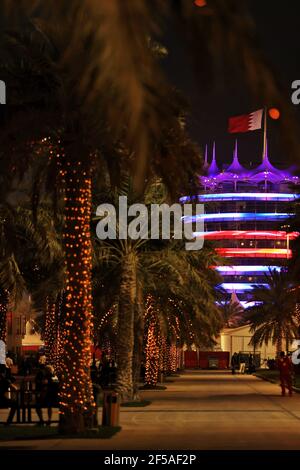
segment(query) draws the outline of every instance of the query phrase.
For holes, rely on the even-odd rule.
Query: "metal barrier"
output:
[[[23,424],[27,423],[29,424],[38,422],[41,420],[32,420],[32,410],[36,410],[38,408],[42,409],[48,407],[38,402],[37,397],[40,393],[39,391],[32,390],[31,387],[27,388],[22,388],[19,390],[10,390],[10,397],[11,403],[7,405],[6,409],[12,408],[16,408],[16,424]],[[57,420],[51,420],[52,423],[57,423]],[[56,408],[55,406],[50,408]]]

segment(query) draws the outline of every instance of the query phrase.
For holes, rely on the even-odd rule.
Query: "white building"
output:
[[[267,345],[263,345],[254,349],[250,343],[252,335],[250,332],[250,327],[246,325],[241,327],[233,328],[227,328],[222,331],[217,341],[219,346],[221,350],[229,352],[231,357],[234,352],[238,353],[242,352],[247,353],[252,353],[260,354],[261,360],[262,361],[266,359],[274,359],[276,355],[276,346],[269,343]]]

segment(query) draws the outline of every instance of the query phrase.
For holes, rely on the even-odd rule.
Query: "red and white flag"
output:
[[[249,114],[241,115],[229,118],[228,131],[230,133],[238,133],[251,131],[263,128],[262,127],[262,123],[263,109],[258,110],[253,112]]]

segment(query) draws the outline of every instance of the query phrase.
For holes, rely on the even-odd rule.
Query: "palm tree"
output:
[[[255,347],[267,344],[271,341],[275,346],[278,354],[283,348],[283,341],[285,341],[285,346],[287,353],[292,340],[297,337],[298,329],[298,322],[295,314],[297,302],[300,293],[295,288],[295,284],[291,279],[290,275],[283,270],[279,272],[270,269],[269,275],[265,275],[265,282],[268,286],[257,286],[253,289],[252,298],[258,304],[246,310],[246,317],[251,326],[250,330],[253,334],[251,344]]]

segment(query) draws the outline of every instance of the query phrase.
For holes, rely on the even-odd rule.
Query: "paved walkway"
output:
[[[122,408],[121,413],[122,431],[109,440],[84,439],[80,440],[57,439],[36,441],[0,442],[0,447],[12,448],[15,444],[18,449],[24,448],[57,450],[66,449],[102,449],[106,450],[137,449],[208,449],[239,449],[243,450],[284,449],[300,449],[300,394],[296,394],[292,397],[281,397],[279,386],[248,375],[232,376],[229,372],[187,371],[173,381],[167,384],[167,391],[143,391],[143,398],[151,400],[153,404],[144,408]]]

